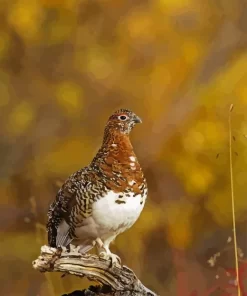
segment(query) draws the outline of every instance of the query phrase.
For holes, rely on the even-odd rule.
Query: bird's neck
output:
[[[130,161],[130,157],[133,156],[135,157],[135,154],[133,150],[133,147],[130,141],[129,135],[127,134],[122,133],[117,130],[113,130],[109,131],[106,130],[104,136],[102,145],[92,163],[97,164],[99,159],[105,159],[110,157],[111,159],[116,161],[120,163],[129,163]]]
[[[130,141],[129,134],[122,133],[122,132],[118,130],[111,128],[113,129],[106,129],[104,135],[102,146],[102,148],[116,150],[120,149],[123,150],[123,149],[127,151],[133,151],[133,149],[132,145]]]

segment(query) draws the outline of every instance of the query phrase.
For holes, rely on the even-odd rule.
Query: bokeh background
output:
[[[146,286],[162,295],[174,296],[221,295],[233,278],[226,271],[234,267],[234,253],[232,247],[232,222],[229,168],[228,117],[230,104],[234,104],[232,115],[233,151],[233,166],[238,244],[242,251],[240,264],[245,263],[247,214],[246,182],[247,178],[247,120],[246,116],[247,96],[247,0],[208,1],[200,0],[81,0],[1,0],[0,11],[0,230],[0,283],[2,295],[58,296],[88,286],[88,281],[68,276],[62,279],[59,274],[43,275],[33,270],[31,262],[39,255],[41,245],[46,243],[45,225],[47,209],[61,183],[74,171],[88,164],[100,146],[105,123],[110,114],[118,108],[130,108],[143,119],[143,124],[136,127],[132,134],[132,141],[137,155],[147,177],[149,188],[149,198],[140,219],[129,231],[118,237],[112,248],[122,259],[123,263],[133,269]],[[210,265],[208,261],[215,253],[218,260]],[[231,295],[236,295],[231,287]]]

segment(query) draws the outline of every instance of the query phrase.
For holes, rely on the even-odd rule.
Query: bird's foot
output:
[[[102,251],[99,253],[99,257],[106,260],[110,260],[111,262],[111,268],[112,266],[121,267],[121,261],[120,257],[115,254],[114,254],[109,251]]]
[[[116,266],[121,268],[121,261],[120,257],[115,254],[111,253],[110,249],[109,251],[109,246],[104,244],[102,240],[99,238],[98,238],[94,241],[98,251],[99,257],[105,260],[110,260],[111,264],[110,267],[115,266]]]

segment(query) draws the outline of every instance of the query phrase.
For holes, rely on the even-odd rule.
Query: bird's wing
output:
[[[91,215],[92,209],[91,211],[92,203],[89,202],[90,196],[87,192],[87,188],[90,183],[90,179],[92,179],[92,174],[88,173],[87,168],[85,168],[70,176],[66,181],[58,192],[54,201],[50,206],[48,213],[48,221],[47,225],[48,237],[48,241],[49,245],[53,247],[62,246],[66,246],[70,243],[73,238],[73,231],[78,223],[78,226],[85,218]]]

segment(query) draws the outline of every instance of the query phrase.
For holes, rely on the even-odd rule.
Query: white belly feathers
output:
[[[144,206],[146,195],[144,199],[139,195],[133,196],[133,193],[129,193],[129,196],[124,195],[120,198],[119,196],[120,194],[110,191],[107,195],[98,200],[93,206],[92,216],[101,233],[112,232],[120,233],[133,225],[138,218]]]

